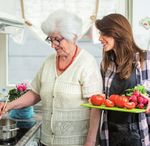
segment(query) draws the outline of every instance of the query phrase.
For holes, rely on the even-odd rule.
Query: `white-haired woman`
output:
[[[43,31],[47,36],[46,40],[51,44],[51,47],[55,49],[56,53],[50,55],[44,62],[31,84],[32,90],[28,92],[20,98],[12,102],[8,103],[6,110],[7,111],[11,109],[16,109],[32,105],[42,100],[42,114],[43,120],[42,124],[41,141],[42,145],[51,146],[83,146],[86,140],[89,123],[90,110],[80,106],[81,103],[85,103],[91,95],[96,94],[100,94],[102,90],[102,84],[100,72],[95,59],[86,51],[80,48],[76,43],[79,37],[82,30],[82,23],[81,19],[74,14],[63,10],[57,10],[49,15],[47,19],[42,23],[41,27]],[[90,146],[94,146],[96,141],[92,139],[91,142],[89,139]],[[1,103],[0,107],[1,111],[3,107],[3,103]],[[91,111],[94,113],[94,110]]]

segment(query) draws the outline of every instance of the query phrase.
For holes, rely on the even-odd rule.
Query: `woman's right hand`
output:
[[[2,118],[3,114],[5,114],[8,110],[8,106],[7,108],[8,103],[5,107],[5,102],[0,102],[0,120]],[[5,108],[5,109],[4,110],[4,108]]]
[[[2,117],[3,112],[4,102],[0,102],[0,120]]]
[[[91,141],[85,141],[87,142],[83,145],[86,146],[95,146],[95,142]]]

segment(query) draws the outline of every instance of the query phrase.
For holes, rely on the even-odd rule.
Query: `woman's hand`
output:
[[[5,112],[4,105],[6,104],[4,102],[0,102],[0,118],[1,120],[2,116]]]
[[[101,111],[98,109],[91,109],[90,114],[90,124],[88,132],[86,141],[84,145],[85,146],[95,146],[97,134],[98,130],[101,117]]]
[[[88,141],[88,139],[84,145],[85,146],[95,146],[95,142],[93,141]]]
[[[9,103],[5,104],[5,102],[0,102],[0,120],[2,118],[3,114],[4,114],[10,110],[10,108]]]
[[[149,114],[150,114],[150,98],[146,98],[148,99],[147,109],[146,107],[146,113]]]
[[[143,94],[141,94],[142,96],[143,97],[147,99],[148,101],[147,107],[145,112],[148,114],[150,114],[150,97],[146,96]]]

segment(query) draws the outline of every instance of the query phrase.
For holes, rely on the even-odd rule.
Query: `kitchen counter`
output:
[[[33,120],[37,121],[36,122],[36,123],[23,137],[19,140],[15,146],[31,146],[29,145],[33,146],[34,144],[34,146],[38,145],[38,144],[40,140],[41,125],[42,121],[41,118],[42,120],[41,115],[41,113],[35,113],[34,117],[33,115]]]
[[[39,143],[40,134],[39,131],[41,126],[41,122],[39,120],[25,135],[21,138],[15,146],[26,146],[27,144],[27,146],[31,145],[35,145],[35,142],[36,144]]]

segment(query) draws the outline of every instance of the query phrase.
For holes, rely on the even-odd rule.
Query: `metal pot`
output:
[[[16,127],[17,125],[16,121],[15,121],[8,119],[1,119],[0,122],[0,140],[7,140],[13,138],[17,135],[17,130],[20,129]]]

